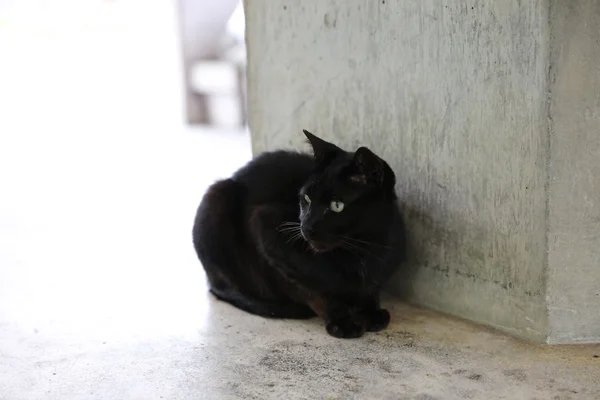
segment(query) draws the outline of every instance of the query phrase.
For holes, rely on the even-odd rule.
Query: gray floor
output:
[[[386,399],[600,399],[600,346],[554,348],[527,344],[467,323],[403,305],[389,298],[386,303],[393,313],[393,324],[388,330],[353,341],[340,341],[327,336],[320,321],[271,321],[247,315],[207,296],[204,277],[189,240],[194,208],[209,183],[228,174],[250,157],[246,134],[181,127],[176,42],[168,27],[150,21],[148,16],[165,14],[154,1],[137,27],[118,31],[122,19],[111,20],[110,35],[96,27],[63,27],[65,31],[23,28],[9,30],[0,22],[0,111],[0,389],[1,400],[62,399]]]
[[[1,399],[269,399],[273,398],[310,399],[599,399],[600,395],[598,347],[587,346],[555,348],[530,345],[463,322],[389,301],[394,317],[393,325],[386,331],[348,342],[327,337],[319,320],[305,322],[271,321],[247,315],[224,304],[207,299],[192,272],[171,279],[172,283],[155,283],[149,288],[140,281],[118,282],[122,285],[130,284],[130,299],[121,301],[122,311],[102,317],[89,318],[83,323],[74,316],[72,324],[57,323],[30,329],[4,323],[0,329],[0,380],[3,384]],[[144,291],[155,290],[155,301]]]

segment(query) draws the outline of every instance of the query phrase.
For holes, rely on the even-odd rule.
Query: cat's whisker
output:
[[[353,244],[342,240],[343,244],[344,244],[342,247],[359,257],[365,255],[364,253],[364,249],[361,248],[354,245]]]
[[[278,227],[288,227],[292,226],[295,227],[299,227],[300,225],[300,223],[298,222],[284,222]]]
[[[350,245],[349,244],[342,240],[342,248],[347,250],[351,252],[353,254],[357,256],[360,256],[360,254],[355,252],[353,248],[348,246]]]
[[[344,240],[348,243],[350,243],[366,251],[370,251],[368,250],[367,246],[372,245],[380,246],[381,247],[387,249],[391,249],[390,247],[376,243],[372,242],[369,242],[345,236],[339,236],[340,239]]]
[[[278,231],[283,232],[293,232],[300,231],[300,228],[298,227],[289,227],[285,228],[278,228]]]
[[[286,243],[294,243],[300,239],[302,238],[302,234],[300,230],[300,228],[291,228],[293,229],[284,230],[280,230],[285,234],[286,234],[291,236],[287,239]]]
[[[381,244],[374,242],[365,241],[360,239],[349,237],[343,236],[343,238],[349,241],[350,241],[362,244],[376,246],[381,247],[385,249],[392,249],[390,248],[392,247]]]
[[[293,243],[297,241],[301,236],[301,234],[300,233],[296,233],[289,238],[286,243]]]
[[[364,252],[368,252],[368,250],[351,242],[350,242],[343,238],[341,238],[342,242],[346,244],[350,248],[356,249],[356,250]]]
[[[343,243],[360,252],[362,252],[363,255],[370,256],[376,259],[381,262],[385,263],[385,260],[379,256],[368,249],[346,240],[348,238],[340,237]],[[349,250],[348,246],[345,248]]]
[[[285,227],[278,227],[277,230],[281,232],[292,231],[300,231],[301,228],[298,226],[289,226]]]

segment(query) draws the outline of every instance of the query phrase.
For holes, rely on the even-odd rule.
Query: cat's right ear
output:
[[[341,149],[333,144],[323,140],[319,138],[307,130],[303,130],[303,132],[307,138],[313,150],[314,157],[317,162],[321,162],[325,160],[329,156],[342,151]]]
[[[385,166],[385,162],[366,147],[360,147],[354,154],[352,165],[352,172],[350,175],[350,179],[352,182],[364,185],[367,184],[381,185],[384,180]]]

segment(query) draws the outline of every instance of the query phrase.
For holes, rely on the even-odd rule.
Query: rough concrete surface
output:
[[[549,329],[548,340],[553,343],[572,342],[600,342],[600,28],[600,2],[593,0],[570,1],[551,1],[552,52],[551,101],[551,147],[549,193],[549,264],[548,290]]]
[[[547,111],[546,94],[548,46],[545,1],[508,2],[492,1],[352,0],[246,1],[249,66],[249,111],[254,151],[301,145],[303,127],[350,149],[365,144],[387,160],[397,173],[399,191],[413,241],[413,265],[419,265],[408,280],[403,274],[395,282],[396,287],[418,303],[501,328],[527,338],[544,341],[547,328],[547,311],[545,306],[546,216]]]
[[[346,341],[327,336],[321,321],[276,321],[248,315],[226,304],[207,298],[203,288],[194,288],[200,290],[184,295],[201,301],[187,304],[167,303],[185,311],[175,318],[160,310],[155,315],[155,324],[133,327],[129,324],[118,326],[100,323],[86,334],[61,331],[64,325],[25,331],[4,323],[0,328],[0,400],[60,399],[258,399],[379,399],[444,400],[465,399],[556,400],[599,399],[600,346],[558,347],[534,345],[429,311],[411,308],[390,300],[385,303],[392,308],[393,323],[388,330],[359,339]],[[140,322],[151,323],[147,318],[131,317]],[[182,282],[190,277],[180,274]]]
[[[366,144],[390,163],[398,175],[398,188],[411,235],[413,251],[408,270],[397,277],[392,287],[416,303],[481,322],[534,341],[577,342],[600,341],[600,211],[599,72],[599,2],[591,0],[561,1],[488,1],[356,0],[246,1],[249,66],[249,110],[254,152],[282,147],[301,148],[303,127],[350,149]]]

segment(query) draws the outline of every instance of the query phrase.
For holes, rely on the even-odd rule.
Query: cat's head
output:
[[[351,247],[359,242],[361,235],[375,233],[379,229],[387,229],[391,215],[391,207],[395,207],[396,198],[395,189],[395,176],[388,164],[366,147],[361,147],[354,152],[347,152],[334,145],[319,138],[308,131],[303,130],[314,152],[315,168],[311,176],[299,192],[301,232],[304,238],[316,252],[324,252],[340,247]]]

